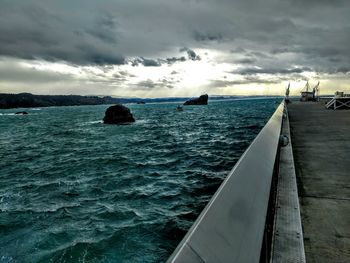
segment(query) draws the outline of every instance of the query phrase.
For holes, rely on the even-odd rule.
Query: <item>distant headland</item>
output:
[[[192,98],[189,97],[180,97],[158,98],[128,98],[105,96],[92,96],[70,95],[36,95],[29,93],[10,94],[6,93],[0,93],[0,109],[21,108],[43,107],[58,106],[72,106],[87,105],[120,104],[132,103],[143,104],[147,103],[170,102],[184,102]],[[251,98],[252,96],[210,96],[210,100],[238,99],[241,98]],[[267,97],[265,96],[253,96],[255,97]]]
[[[122,103],[131,102],[127,99],[115,98],[108,96],[101,97],[97,96],[91,96],[69,95],[36,95],[29,93],[10,94],[0,93],[0,109],[19,108],[41,107],[60,106],[87,105],[94,105],[109,104]],[[135,103],[140,100],[135,99]]]

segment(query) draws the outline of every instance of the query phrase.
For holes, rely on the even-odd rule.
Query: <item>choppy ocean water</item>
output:
[[[20,109],[0,110],[0,262],[164,262],[170,255],[230,170],[276,109],[276,99],[250,99],[252,100],[211,101],[208,106],[187,106],[183,112],[175,112],[176,104],[162,104],[128,105],[137,121],[133,124],[124,126],[104,125],[101,121],[108,106],[53,107],[49,108],[27,109],[28,115],[13,115]]]

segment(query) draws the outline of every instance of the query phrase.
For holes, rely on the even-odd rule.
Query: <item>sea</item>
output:
[[[175,103],[127,104],[137,122],[129,125],[106,125],[101,122],[108,105],[55,107],[0,110],[0,262],[165,262],[174,250],[234,165],[274,112],[281,100],[277,98],[261,98],[215,101],[209,101],[208,106],[185,106],[183,112],[177,112]],[[29,115],[15,115],[15,111],[27,111]]]

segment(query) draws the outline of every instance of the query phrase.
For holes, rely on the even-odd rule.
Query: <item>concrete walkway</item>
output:
[[[306,260],[308,262],[350,262],[350,110],[326,110],[323,103],[303,102],[292,102],[288,106],[291,134],[300,201]]]

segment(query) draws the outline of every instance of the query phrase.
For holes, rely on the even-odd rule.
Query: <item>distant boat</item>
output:
[[[304,88],[302,89],[301,94],[300,101],[318,101],[319,99],[319,88],[320,82],[319,82],[313,87],[312,91],[308,91],[311,90],[311,89],[309,85],[308,80]]]
[[[176,107],[176,111],[180,111],[178,112],[183,111],[183,107],[179,105]]]

